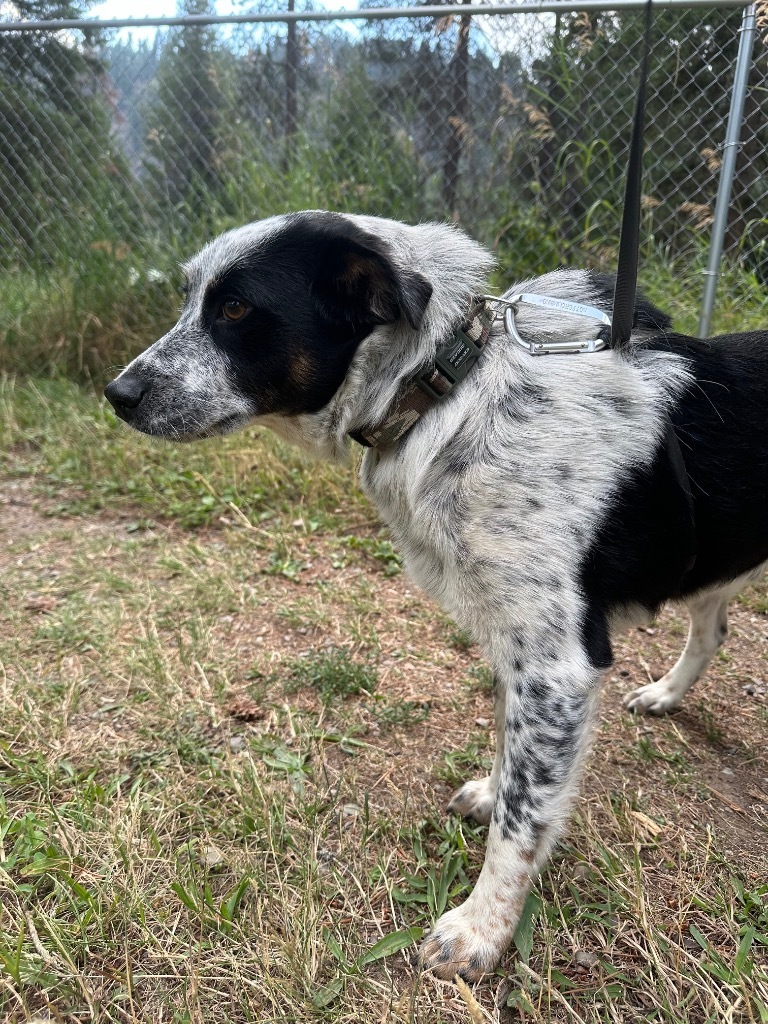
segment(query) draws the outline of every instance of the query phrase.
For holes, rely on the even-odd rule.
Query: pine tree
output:
[[[80,231],[95,194],[104,192],[103,180],[121,176],[120,159],[110,136],[110,114],[102,81],[102,67],[92,50],[93,38],[86,33],[11,32],[0,35],[0,244],[0,259],[5,264],[45,265],[54,262],[62,249],[71,249],[72,232]],[[19,0],[15,4],[20,20],[80,17],[82,6],[77,2],[52,3],[48,0]]]
[[[217,47],[215,31],[210,26],[186,25],[172,30],[163,50],[159,66],[157,91],[147,119],[147,155],[145,162],[153,195],[163,213],[180,213],[183,221],[204,220],[210,207],[210,199],[219,186],[223,141],[222,55]],[[201,15],[213,13],[209,0],[182,0],[179,15]]]

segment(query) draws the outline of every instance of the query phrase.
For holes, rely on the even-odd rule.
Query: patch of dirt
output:
[[[252,682],[245,673],[257,664],[265,673],[327,644],[364,652],[366,641],[349,633],[356,613],[340,604],[362,580],[370,586],[370,605],[360,617],[375,621],[379,673],[378,694],[385,703],[425,708],[426,718],[401,725],[381,724],[366,694],[344,701],[345,727],[365,745],[365,760],[356,765],[354,801],[366,790],[374,809],[402,813],[404,786],[412,814],[442,813],[454,787],[433,774],[448,752],[461,751],[474,739],[489,758],[493,756],[492,694],[471,680],[482,664],[476,650],[452,645],[445,617],[403,576],[385,577],[375,560],[359,557],[338,568],[338,539],[297,535],[293,555],[306,565],[294,581],[272,573],[266,551],[255,552],[248,579],[242,581],[268,600],[268,604],[212,616],[212,646],[235,652],[242,670],[220,702],[214,727],[224,744],[230,736],[266,733],[279,728],[275,714],[253,714]],[[622,709],[622,696],[669,669],[683,649],[688,620],[676,609],[665,609],[657,623],[624,636],[616,645],[614,665],[606,679],[598,729],[583,786],[583,804],[618,792],[663,828],[703,837],[709,827],[717,832],[720,846],[756,878],[765,873],[768,799],[767,615],[749,604],[732,603],[730,614],[731,633],[723,651],[677,712],[664,718],[633,716]],[[0,570],[46,544],[53,556],[67,559],[78,536],[123,536],[133,517],[130,511],[93,517],[56,517],[54,502],[37,495],[28,480],[6,481],[0,501]],[[70,743],[84,742],[88,749],[129,740],[130,718],[109,710],[110,694],[104,694],[106,711],[72,715]],[[222,528],[183,533],[168,524],[153,528],[165,538],[223,552],[241,543],[242,534]],[[285,618],[284,609],[316,594],[320,582],[338,594],[340,606],[328,601],[323,622],[293,623]],[[324,745],[324,768],[329,782],[344,789],[349,760],[339,743]],[[291,705],[335,726],[338,708],[322,708],[315,690],[304,688],[291,695]],[[29,582],[28,614],[47,615],[45,581]],[[282,677],[270,695],[278,702],[285,700]]]

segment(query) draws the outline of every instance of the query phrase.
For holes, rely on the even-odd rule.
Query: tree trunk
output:
[[[299,59],[297,25],[296,21],[288,21],[287,26],[285,90],[285,121],[284,125],[285,147],[285,161],[286,165],[290,164],[293,154],[294,142],[297,126],[297,82]],[[293,12],[295,8],[295,0],[288,0],[288,11]]]
[[[447,140],[443,174],[443,200],[445,208],[452,219],[458,221],[459,215],[457,203],[460,163],[461,157],[469,131],[469,42],[471,17],[463,14],[460,19],[456,47],[449,68],[450,91],[452,98],[449,120],[449,135]],[[472,0],[461,0],[468,6]]]

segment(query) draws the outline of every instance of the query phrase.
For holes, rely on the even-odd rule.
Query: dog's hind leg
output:
[[[658,680],[635,690],[626,697],[624,703],[630,710],[658,715],[666,713],[677,707],[690,687],[701,677],[716,651],[727,635],[727,601],[734,591],[731,587],[708,592],[689,601],[688,606],[691,617],[688,639],[681,657],[671,670]]]
[[[491,819],[485,861],[475,888],[464,904],[443,914],[421,948],[422,964],[440,977],[450,979],[457,973],[472,982],[494,968],[512,939],[528,893],[567,817],[588,743],[597,700],[597,671],[573,641],[558,648],[552,637],[547,645],[532,643],[528,652],[521,645],[513,655],[507,672],[500,667],[500,675],[504,680],[505,737]]]
[[[479,823],[488,825],[491,820],[495,796],[502,768],[504,749],[504,739],[506,714],[505,705],[505,687],[499,676],[495,674],[493,687],[496,746],[494,762],[490,776],[483,779],[469,781],[459,788],[452,798],[448,806],[448,811],[473,819]]]

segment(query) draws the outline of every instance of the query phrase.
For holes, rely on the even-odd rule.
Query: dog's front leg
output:
[[[597,674],[584,657],[566,658],[555,655],[544,670],[539,659],[526,666],[518,650],[508,667],[498,672],[505,684],[505,728],[503,756],[493,806],[485,861],[476,886],[465,903],[441,916],[420,951],[423,965],[447,980],[457,973],[469,982],[494,969],[513,937],[527,895],[567,817],[588,743],[597,694]]]
[[[503,765],[506,712],[505,687],[499,676],[495,674],[493,685],[495,732],[496,736],[496,746],[494,762],[490,776],[485,778],[466,782],[454,793],[448,805],[448,811],[472,819],[481,824],[488,825],[491,820],[496,792],[501,774]]]

